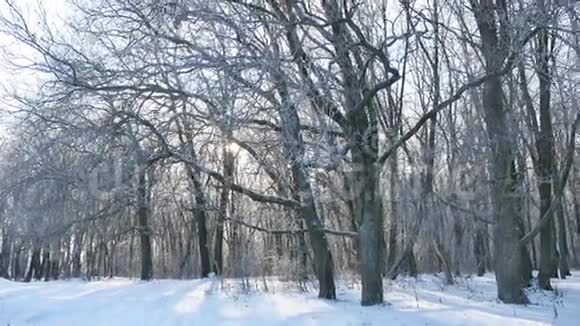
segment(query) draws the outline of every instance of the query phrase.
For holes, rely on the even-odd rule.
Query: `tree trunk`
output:
[[[195,193],[194,196],[195,200],[194,217],[197,226],[198,240],[198,247],[199,251],[201,268],[200,271],[202,278],[208,277],[210,272],[210,264],[208,242],[208,235],[206,223],[206,207],[204,194],[200,183],[195,174],[191,174],[192,182],[193,180]]]
[[[4,278],[9,279],[9,272],[10,258],[12,253],[11,250],[11,245],[9,242],[8,234],[6,229],[1,231],[2,242],[0,245],[0,278]]]
[[[517,192],[520,194],[516,199],[516,211],[518,212],[517,221],[520,239],[525,236],[526,230],[524,220],[524,212],[526,208],[524,195],[522,191],[517,190],[522,188],[523,190],[526,172],[526,166],[525,159],[520,155],[518,155],[517,164],[513,166],[513,179],[517,181],[515,182],[513,192]],[[522,273],[521,277],[522,279],[522,287],[528,287],[533,277],[533,272],[532,263],[526,244],[521,245]]]
[[[137,185],[137,220],[140,239],[141,255],[141,280],[150,280],[153,276],[153,267],[151,245],[151,234],[148,222],[149,209],[148,204],[146,173],[144,166],[138,166]]]
[[[454,275],[460,278],[462,267],[462,260],[464,256],[463,245],[464,227],[461,221],[461,217],[454,214],[453,218],[454,220],[453,228],[454,236],[454,240],[455,248],[453,262],[454,260]]]
[[[486,110],[486,122],[492,142],[493,155],[492,166],[494,210],[496,216],[494,228],[494,253],[496,277],[499,299],[506,303],[527,303],[527,299],[521,288],[522,263],[521,248],[519,243],[520,233],[517,221],[517,212],[515,208],[513,185],[515,181],[512,177],[511,169],[513,162],[513,154],[510,142],[507,123],[501,102],[502,96],[501,83],[499,78],[491,78],[485,86],[484,106]]]
[[[350,184],[350,180],[348,174],[343,171],[340,172],[343,185],[344,193],[347,194],[345,201],[347,208],[350,225],[350,230],[353,232],[359,232],[359,227],[354,208],[354,203],[351,196],[352,190]],[[355,238],[350,241],[352,248],[352,252],[349,252],[348,256],[349,258],[349,266],[354,269],[358,270],[359,266],[359,247],[358,240],[359,239]],[[396,241],[396,237],[389,235],[389,241]],[[395,230],[391,231],[389,228],[389,232],[395,232]],[[396,251],[394,247],[392,251]],[[396,223],[396,220],[391,222]]]
[[[20,247],[13,251],[15,251],[12,263],[13,266],[12,277],[13,280],[18,280],[22,278],[21,271],[20,259],[22,248]]]
[[[305,233],[301,230],[305,230],[305,227],[302,214],[303,213],[299,212],[295,216],[295,220],[296,226],[299,231],[294,234],[293,235],[294,242],[292,250],[293,252],[293,258],[296,263],[297,260],[297,276],[301,282],[307,280],[308,276],[308,251]]]
[[[416,277],[418,276],[417,261],[414,252],[412,244],[404,253],[403,257],[405,265],[405,269],[409,277]]]
[[[558,205],[555,212],[557,219],[557,225],[558,237],[559,261],[558,265],[560,272],[560,278],[564,279],[568,276],[571,276],[569,264],[569,253],[567,236],[565,218],[565,213],[563,204],[564,200],[564,197],[558,201]]]
[[[36,247],[33,247],[31,256],[27,273],[25,277],[24,282],[29,282],[39,274],[40,262],[40,258],[41,250]]]
[[[554,157],[555,152],[550,109],[550,101],[551,95],[550,90],[551,80],[549,68],[549,63],[548,44],[549,38],[547,29],[542,28],[538,37],[538,52],[539,66],[537,70],[539,81],[539,94],[540,98],[539,109],[540,123],[538,136],[536,140],[537,156],[537,163],[536,172],[538,180],[538,185],[540,197],[540,219],[547,214],[554,214],[549,210],[552,203],[552,193],[553,181],[556,181]],[[539,285],[542,289],[551,290],[550,278],[554,275],[558,265],[554,220],[550,218],[550,221],[543,226],[540,232],[540,262],[538,278]],[[539,1],[542,5],[544,1]]]
[[[73,253],[72,251],[72,277],[75,278],[79,278],[81,275],[81,263],[82,243],[82,239],[85,235],[77,233],[75,237]]]
[[[531,256],[532,268],[533,270],[538,268],[538,263],[536,246],[535,241],[530,241],[531,252]],[[527,197],[525,204],[526,219],[528,227],[531,228],[532,226],[530,208],[530,203],[531,199]]]
[[[50,251],[48,249],[44,249],[43,257],[41,267],[42,272],[41,273],[40,278],[44,278],[44,281],[49,281],[50,279],[50,274],[52,266],[51,257]]]
[[[573,166],[573,173],[571,189],[572,189],[572,195],[574,215],[576,224],[576,233],[580,235],[580,190],[579,192],[580,186],[580,174],[578,171],[578,166],[580,166],[580,162],[576,158],[576,162]]]
[[[193,227],[197,227],[198,241],[198,247],[200,259],[200,273],[202,278],[208,277],[211,270],[210,256],[209,251],[208,234],[206,220],[206,200],[204,191],[200,179],[201,177],[197,167],[190,164],[185,164],[186,171],[192,186],[192,195],[195,205],[193,209],[193,218],[192,231],[191,235],[194,236]],[[183,126],[179,125],[178,135],[182,144],[187,146],[192,161],[197,163],[197,156],[192,134],[190,133],[191,128],[190,124],[184,120]]]
[[[389,164],[390,168],[389,180],[390,202],[390,219],[388,233],[388,244],[387,269],[390,269],[394,266],[397,253],[397,230],[398,218],[397,195],[398,171],[398,167],[397,156],[395,152],[390,160]]]
[[[530,284],[530,282],[533,278],[533,272],[532,274],[533,269],[532,262],[528,251],[526,245],[521,245],[521,253],[520,253],[522,261],[521,262],[522,267],[521,272],[521,281],[523,287],[528,287]],[[523,220],[520,216],[518,219],[518,226],[520,238],[524,236],[526,232],[525,231]]]
[[[476,266],[477,276],[483,276],[486,271],[486,247],[485,242],[487,238],[487,231],[486,226],[481,223],[476,222],[476,229],[474,239],[474,255],[476,262]]]
[[[378,193],[375,182],[378,178],[377,172],[373,162],[368,160],[361,151],[363,147],[359,147],[361,150],[353,149],[353,162],[358,162],[360,169],[355,170],[353,177],[355,203],[355,207],[359,221],[359,253],[361,265],[362,291],[362,298],[361,302],[362,306],[378,304],[383,303],[383,287],[382,278],[384,250],[383,229],[383,220],[382,201]]]
[[[290,95],[283,75],[279,72],[272,76],[278,85],[278,92],[282,100],[282,106],[279,111],[282,129],[282,136],[286,157],[290,163],[294,187],[293,192],[293,197],[304,205],[298,209],[299,217],[303,219],[307,228],[310,242],[313,252],[313,261],[315,273],[319,284],[319,298],[336,299],[336,291],[334,279],[334,264],[332,255],[326,234],[322,230],[324,226],[322,221],[316,208],[313,190],[303,164],[305,150],[303,140],[300,131],[300,121],[297,110],[294,104],[290,99]]]
[[[323,1],[323,9],[327,18],[330,22],[333,36],[332,42],[336,52],[336,61],[339,67],[342,77],[344,104],[347,112],[346,117],[348,124],[346,132],[351,151],[353,172],[352,177],[352,184],[354,209],[359,227],[359,251],[362,285],[362,292],[361,305],[367,305],[381,304],[383,300],[383,290],[382,273],[384,269],[384,237],[383,228],[384,220],[382,198],[379,193],[379,171],[376,164],[378,156],[378,125],[376,108],[373,102],[363,103],[362,91],[368,86],[361,83],[350,57],[350,37],[342,17],[340,6],[336,0]]]
[[[484,95],[483,99],[484,117],[490,141],[492,157],[491,163],[492,177],[492,193],[495,219],[494,232],[494,251],[496,280],[499,299],[506,303],[527,303],[528,301],[522,289],[521,281],[522,269],[521,247],[519,243],[519,232],[515,199],[514,184],[512,169],[515,162],[513,145],[510,140],[512,136],[508,122],[507,113],[503,103],[504,96],[501,84],[501,78],[496,74],[505,61],[506,54],[505,49],[508,40],[498,39],[498,35],[506,35],[507,9],[503,1],[495,2],[487,0],[480,0],[479,5],[473,8],[482,41],[482,49],[485,60],[486,73],[492,76],[484,84]],[[498,21],[502,30],[498,33]]]
[[[226,143],[222,145],[223,165],[223,173],[224,179],[223,188],[220,196],[216,229],[215,233],[213,251],[214,249],[213,262],[213,270],[216,275],[221,275],[223,270],[223,249],[224,225],[228,210],[228,205],[230,193],[230,186],[232,182],[234,165],[234,154],[228,146],[231,139],[231,132],[227,131],[224,140]]]

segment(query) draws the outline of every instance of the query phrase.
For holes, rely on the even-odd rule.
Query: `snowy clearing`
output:
[[[573,277],[567,280],[553,280],[557,289],[556,293],[533,290],[527,292],[533,304],[526,306],[504,305],[495,300],[496,291],[493,273],[484,277],[462,278],[455,286],[443,286],[443,280],[436,276],[422,275],[417,280],[406,278],[387,283],[385,287],[386,305],[370,307],[359,307],[359,289],[346,282],[342,282],[338,290],[339,300],[335,302],[317,299],[314,291],[301,292],[292,285],[282,282],[268,281],[268,292],[264,288],[262,280],[251,280],[252,291],[241,291],[241,280],[222,281],[215,279],[180,281],[176,280],[160,280],[145,282],[119,278],[89,282],[78,280],[48,282],[18,283],[0,279],[0,326],[41,325],[75,326],[80,325],[333,325],[558,325],[577,325],[580,318],[580,272],[575,272]]]

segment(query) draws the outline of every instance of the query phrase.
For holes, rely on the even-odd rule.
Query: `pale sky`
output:
[[[11,61],[18,61],[22,58],[30,58],[34,56],[34,52],[30,49],[21,45],[10,36],[0,31],[0,133],[0,137],[5,136],[5,128],[10,119],[8,112],[10,109],[10,94],[31,91],[35,91],[36,82],[37,78],[35,73],[28,71],[16,70],[11,67]],[[67,14],[66,8],[68,0],[13,0],[16,6],[23,9],[28,19],[33,23],[38,14],[40,5],[45,10],[51,24],[58,24],[63,21]],[[4,1],[0,1],[0,15],[8,15],[8,6]]]

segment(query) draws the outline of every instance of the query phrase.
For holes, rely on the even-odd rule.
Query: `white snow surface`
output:
[[[317,299],[315,288],[300,292],[294,284],[268,279],[266,290],[263,279],[251,279],[249,288],[243,288],[240,280],[222,280],[215,278],[200,280],[156,280],[148,282],[118,278],[90,282],[79,280],[21,283],[0,279],[0,326],[43,325],[65,326],[98,325],[114,326],[137,325],[325,325],[503,325],[580,325],[580,272],[575,272],[572,278],[564,280],[552,279],[557,291],[550,292],[533,289],[527,291],[532,304],[524,306],[502,304],[496,298],[496,288],[493,274],[458,279],[454,286],[445,286],[441,277],[434,275],[422,275],[416,279],[402,278],[396,281],[385,281],[385,305],[366,307],[360,307],[360,289],[357,281],[341,281],[337,292],[338,301]]]

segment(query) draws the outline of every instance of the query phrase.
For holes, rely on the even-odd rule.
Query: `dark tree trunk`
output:
[[[30,282],[33,278],[37,279],[36,275],[39,275],[40,263],[40,258],[41,250],[35,247],[33,247],[29,265],[27,273],[25,277],[24,282]]]
[[[526,303],[527,299],[521,288],[522,262],[519,230],[515,199],[516,195],[513,190],[514,181],[512,177],[511,169],[514,162],[508,129],[506,116],[501,102],[502,96],[501,83],[499,78],[492,78],[485,84],[485,91],[484,106],[486,110],[486,122],[492,142],[493,156],[493,178],[492,185],[493,189],[494,209],[496,217],[494,228],[494,253],[496,277],[499,298],[506,303]]]
[[[361,265],[362,291],[361,305],[371,305],[383,303],[383,285],[382,278],[384,250],[382,200],[379,196],[375,181],[379,179],[377,173],[373,160],[369,160],[364,152],[362,145],[359,150],[353,149],[353,162],[357,162],[359,169],[355,171],[353,176],[355,205],[360,226],[359,231],[359,244],[360,248],[359,253]]]
[[[556,243],[554,225],[554,221],[550,219],[540,231],[540,247],[539,272],[538,277],[539,285],[542,289],[549,290],[553,290],[549,279],[554,276],[554,273],[558,262],[555,244]],[[551,182],[540,181],[540,216],[544,216],[549,211],[551,204],[551,199],[552,189]]]
[[[186,172],[192,187],[192,202],[194,202],[193,213],[193,220],[191,232],[192,239],[197,228],[198,246],[200,261],[200,276],[204,278],[208,277],[211,271],[212,267],[210,260],[206,212],[207,209],[205,193],[201,181],[201,177],[199,169],[195,164],[198,162],[196,150],[193,136],[191,132],[191,124],[188,120],[184,119],[178,122],[178,136],[182,145],[186,146],[189,151],[190,157],[193,164],[185,164]],[[182,266],[185,267],[185,260]],[[185,259],[187,259],[188,254]]]
[[[371,98],[363,98],[363,93],[369,96],[370,88],[358,74],[351,57],[354,47],[339,4],[336,0],[322,1],[322,8],[330,26],[332,36],[331,40],[336,54],[335,58],[342,78],[342,94],[346,115],[342,115],[328,99],[318,89],[311,77],[309,58],[302,48],[295,24],[287,24],[286,32],[289,48],[299,69],[301,77],[308,86],[307,96],[313,107],[325,112],[341,126],[351,150],[353,172],[351,178],[352,185],[351,190],[354,215],[359,232],[358,241],[362,287],[361,305],[381,304],[383,299],[382,273],[384,269],[384,250],[383,217],[382,197],[379,191],[379,168],[376,163],[378,159],[378,124],[377,109]],[[388,85],[397,81],[400,76],[391,69],[389,75]],[[292,20],[297,19],[290,9],[288,14]],[[359,67],[363,63],[355,58]],[[310,232],[311,237],[319,232]]]
[[[137,199],[137,218],[140,241],[141,253],[141,280],[150,280],[153,276],[153,267],[151,243],[151,231],[148,222],[148,217],[149,213],[147,185],[146,175],[144,166],[139,166],[138,168]]]
[[[193,187],[195,206],[193,209],[193,219],[192,228],[195,227],[197,231],[198,241],[198,247],[200,258],[200,276],[203,278],[208,277],[211,270],[210,259],[208,244],[208,234],[206,220],[206,203],[204,193],[197,173],[190,169],[189,176],[192,182]]]
[[[193,178],[195,195],[194,196],[196,205],[194,209],[194,216],[197,227],[198,241],[198,247],[199,251],[201,268],[200,271],[202,278],[208,277],[211,269],[209,256],[208,239],[208,234],[206,220],[206,207],[204,194],[199,181],[195,175]]]
[[[336,0],[323,2],[323,8],[330,23],[333,35],[332,43],[336,51],[336,61],[343,79],[343,91],[344,103],[347,111],[346,118],[348,125],[346,132],[351,151],[353,172],[352,177],[352,192],[355,215],[359,226],[359,252],[362,286],[361,305],[367,305],[381,304],[383,300],[383,288],[382,275],[384,268],[384,236],[383,232],[384,216],[382,201],[378,186],[379,172],[376,164],[378,157],[378,127],[376,107],[372,102],[363,103],[362,92],[367,87],[360,82],[350,56],[350,38],[342,17],[339,4]]]
[[[51,261],[50,278],[52,280],[58,280],[60,275],[60,271],[61,265],[60,261],[57,259],[53,258],[52,263]]]
[[[536,246],[534,241],[530,241],[531,253],[531,258],[532,268],[533,270],[538,268],[538,263]],[[525,207],[526,215],[526,219],[528,227],[530,228],[532,227],[531,218],[530,207],[529,209],[530,203],[530,198],[526,199],[526,209]]]
[[[417,261],[414,253],[413,246],[409,246],[407,250],[404,253],[403,257],[405,266],[404,268],[408,275],[409,276],[414,277],[418,277]]]
[[[477,276],[483,276],[486,271],[486,247],[485,243],[487,238],[487,228],[479,222],[476,226],[474,241],[474,255],[476,262],[476,266]]]
[[[462,223],[461,218],[458,214],[454,214],[453,218],[454,220],[453,228],[454,232],[454,243],[455,247],[454,256],[453,263],[454,261],[454,275],[458,277],[461,276],[462,265],[461,264],[464,254],[463,248],[463,244],[464,232],[465,232],[464,227]]]
[[[540,121],[539,128],[539,132],[536,140],[537,156],[536,170],[540,199],[540,219],[547,214],[554,214],[550,209],[552,203],[553,181],[557,179],[555,175],[555,165],[554,160],[555,152],[550,109],[550,102],[551,94],[550,90],[551,80],[549,68],[549,56],[548,51],[549,41],[548,30],[542,29],[539,34],[538,39],[538,67],[537,71],[539,79],[539,93],[540,97],[539,110]],[[540,262],[538,278],[539,285],[542,289],[551,290],[550,278],[554,276],[557,271],[558,262],[556,245],[555,228],[554,220],[550,218],[550,221],[543,226],[540,232]],[[538,2],[543,6],[543,0]]]
[[[522,261],[521,262],[522,267],[521,270],[521,278],[522,286],[527,287],[530,285],[530,281],[532,280],[533,276],[532,272],[533,270],[532,262],[528,251],[526,245],[521,245],[521,253],[520,253]],[[525,235],[525,229],[522,217],[518,218],[518,226],[520,238]]]
[[[578,166],[580,166],[580,163],[573,164],[573,176],[571,181],[572,183],[571,187],[572,191],[572,197],[574,214],[576,225],[576,233],[580,235],[580,178],[580,174],[578,171]]]
[[[278,83],[278,92],[282,100],[282,106],[279,110],[282,129],[282,137],[284,144],[285,154],[290,163],[293,181],[293,197],[302,203],[302,207],[298,208],[298,215],[305,221],[313,254],[313,259],[314,269],[319,285],[319,298],[336,299],[336,291],[334,279],[334,263],[327,237],[323,230],[324,226],[322,221],[316,208],[314,196],[311,185],[309,181],[303,165],[304,156],[305,152],[303,140],[300,131],[300,122],[297,110],[294,104],[290,99],[290,95],[283,75],[279,72],[273,75],[273,79]]]
[[[496,279],[499,299],[506,303],[527,303],[528,301],[522,289],[521,278],[522,263],[518,223],[515,199],[517,195],[514,191],[514,183],[512,169],[515,162],[514,151],[514,146],[511,142],[511,135],[506,109],[503,104],[503,92],[500,77],[496,74],[504,63],[506,56],[506,39],[499,39],[497,35],[509,35],[507,17],[507,8],[504,1],[495,2],[487,0],[480,0],[478,6],[476,1],[472,1],[475,16],[482,41],[482,49],[485,60],[486,73],[495,76],[488,79],[484,84],[484,95],[483,99],[484,117],[490,141],[492,157],[491,164],[492,174],[492,194],[494,205],[495,224],[494,229],[494,252]],[[498,33],[498,23],[501,30]]]
[[[21,248],[17,248],[15,251],[13,261],[13,267],[12,278],[13,280],[17,280],[21,279],[22,275],[20,274],[22,273],[20,265]]]
[[[558,242],[559,256],[559,261],[558,265],[560,272],[560,278],[564,279],[568,276],[571,276],[569,264],[569,253],[565,219],[565,213],[563,203],[565,198],[561,198],[557,204],[557,208],[555,212],[557,219]]]
[[[354,209],[354,204],[351,196],[347,195],[345,201],[347,208],[350,225],[350,230],[353,232],[358,232],[358,224]],[[352,248],[352,253],[349,253],[349,266],[354,269],[359,270],[359,254],[358,256],[359,248],[358,239],[355,238],[350,241]],[[344,191],[345,194],[351,194],[352,190],[350,186],[350,180],[347,174],[341,171],[341,175]],[[396,243],[396,238],[389,236],[389,242],[392,238]],[[395,247],[393,247],[393,251],[397,251]],[[397,223],[394,220],[393,223]]]
[[[195,203],[193,210],[192,237],[193,235],[193,227],[197,227],[198,242],[198,246],[200,261],[200,273],[202,278],[208,277],[211,270],[206,215],[206,200],[204,190],[201,183],[201,177],[197,167],[187,163],[186,167],[186,171],[191,182],[193,192],[192,196]],[[182,143],[187,145],[193,162],[197,162],[197,157],[196,150],[194,145],[193,136],[190,131],[190,124],[184,121],[184,125],[179,129],[179,136]]]
[[[293,259],[298,262],[297,265],[298,266],[297,275],[300,281],[305,281],[308,277],[308,251],[305,233],[301,231],[305,229],[305,225],[300,211],[295,217],[296,221],[295,222],[298,230],[293,236],[294,240],[293,253]]]
[[[12,254],[11,247],[6,230],[2,230],[2,238],[3,240],[0,246],[0,278],[9,278],[9,272],[10,258]]]
[[[45,249],[43,254],[43,258],[41,268],[42,272],[41,274],[41,278],[44,278],[44,281],[49,281],[50,279],[50,274],[52,266],[51,257],[50,251],[47,249]]]
[[[526,208],[523,192],[518,189],[523,189],[526,172],[526,168],[525,159],[520,155],[517,159],[517,168],[515,164],[512,169],[513,171],[513,178],[516,182],[512,191],[519,193],[519,195],[516,200],[516,211],[518,212],[517,221],[520,238],[524,237],[526,230],[523,216]],[[526,244],[521,244],[522,274],[522,286],[528,287],[533,277],[532,271],[533,271],[532,263]]]
[[[78,233],[76,238],[75,236],[74,248],[72,254],[72,277],[75,278],[79,278],[81,275],[81,264],[82,242],[82,237],[84,237],[84,235],[80,235]],[[79,240],[79,236],[81,237]]]
[[[223,270],[223,249],[224,227],[225,220],[227,216],[230,191],[230,186],[232,182],[234,165],[234,154],[228,146],[231,139],[231,132],[228,131],[224,140],[226,143],[222,145],[223,163],[223,173],[224,179],[223,188],[220,196],[218,214],[217,219],[218,219],[215,233],[213,251],[214,249],[213,264],[213,270],[216,275],[221,275]]]
[[[241,268],[240,264],[241,254],[240,228],[238,224],[232,223],[229,228],[230,231],[228,245],[228,253],[229,251],[228,259],[232,267],[231,269],[235,277],[241,275]]]
[[[395,152],[389,162],[390,169],[389,180],[390,202],[390,212],[389,219],[390,217],[388,232],[388,244],[387,269],[390,269],[394,266],[397,253],[397,233],[398,221],[397,184],[399,181],[398,165],[397,156]]]

